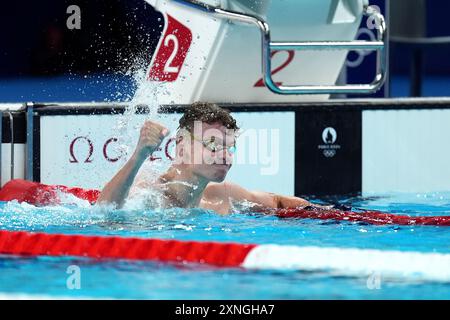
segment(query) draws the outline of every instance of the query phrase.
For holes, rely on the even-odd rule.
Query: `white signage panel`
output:
[[[69,115],[65,116],[42,116],[40,122],[41,133],[40,140],[40,168],[41,182],[48,184],[58,184],[101,189],[124,164],[133,151],[138,139],[140,127],[149,115],[133,115],[132,117],[120,115]],[[234,163],[226,179],[249,189],[263,190],[290,195],[294,195],[295,117],[294,112],[238,112],[233,114],[242,130],[237,141],[237,151],[234,157]],[[166,114],[155,120],[170,128],[171,134],[163,141],[161,150],[154,153],[153,158],[148,160],[142,170],[149,168],[162,173],[170,164],[169,156],[174,153],[174,141],[169,139],[175,136],[181,114]]]
[[[450,110],[415,110],[363,111],[363,135],[362,139],[363,151],[363,181],[362,189],[363,193],[414,192],[430,192],[450,190],[450,167],[448,163],[450,156],[450,150],[448,146],[450,135],[449,125],[450,121]]]

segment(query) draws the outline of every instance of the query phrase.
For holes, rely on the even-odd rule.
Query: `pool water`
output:
[[[294,271],[247,270],[236,268],[217,268],[203,265],[85,259],[70,257],[20,257],[2,256],[0,260],[0,295],[28,294],[37,297],[42,296],[61,297],[147,299],[450,299],[450,283],[413,280],[409,279],[384,279],[382,275],[340,276],[327,271],[314,272]],[[84,205],[68,205],[52,207],[36,207],[15,202],[2,202],[0,206],[0,229],[70,234],[131,236],[136,237],[187,240],[269,244],[284,244],[302,246],[331,247],[450,253],[450,227],[424,226],[378,226],[342,221],[325,221],[309,219],[283,219],[255,214],[235,214],[224,216],[200,209],[140,210],[112,210]],[[450,215],[450,192],[428,194],[393,194],[341,199],[340,202],[362,209],[372,209],[399,214],[418,215]],[[67,286],[69,266],[78,266],[81,273],[79,289]]]

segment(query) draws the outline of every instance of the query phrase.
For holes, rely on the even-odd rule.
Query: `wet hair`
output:
[[[183,116],[179,121],[179,125],[178,129],[185,129],[192,133],[195,121],[199,121],[210,124],[216,123],[220,123],[228,129],[239,130],[239,128],[236,123],[236,121],[231,115],[229,111],[218,106],[217,104],[205,102],[195,102],[186,108]]]

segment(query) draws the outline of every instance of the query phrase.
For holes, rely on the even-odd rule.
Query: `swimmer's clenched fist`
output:
[[[147,120],[141,128],[139,140],[136,148],[136,152],[139,156],[146,157],[153,153],[160,145],[165,137],[169,134],[169,130],[165,127],[154,121]]]

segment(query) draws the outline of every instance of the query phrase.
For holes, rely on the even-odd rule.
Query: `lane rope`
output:
[[[264,244],[263,245],[230,243],[169,240],[136,238],[128,238],[113,236],[98,236],[33,233],[21,231],[5,231],[0,231],[0,255],[29,256],[65,256],[84,257],[98,259],[117,259],[155,261],[171,263],[192,263],[203,264],[219,267],[226,267],[250,269],[285,270],[318,271],[330,271],[339,275],[354,276],[370,276],[374,274],[384,278],[390,277],[445,282],[450,282],[450,254],[376,250],[369,249],[306,247]]]
[[[281,218],[314,219],[342,221],[359,222],[375,225],[423,225],[446,226],[450,226],[450,216],[419,216],[415,217],[404,215],[400,215],[375,211],[366,211],[362,212],[344,211],[332,209],[320,209],[316,208],[307,210],[295,208],[288,209],[279,209],[275,211],[275,215]]]
[[[74,256],[104,259],[151,260],[166,262],[181,262],[202,263],[222,267],[235,267],[240,266],[247,254],[256,245],[248,245],[229,243],[187,241],[152,239],[97,236],[73,235],[38,233],[32,233],[20,231],[0,231],[0,254],[14,255],[45,256]]]
[[[281,209],[265,212],[268,214],[272,214],[282,218],[312,219],[359,222],[376,225],[419,225],[442,226],[450,226],[450,216],[426,216],[414,217],[374,211],[357,212],[332,209],[307,209],[291,208],[289,209]],[[100,190],[92,190],[75,187],[70,187],[59,185],[50,185],[18,179],[7,182],[0,191],[0,201],[7,201],[16,200],[20,202],[26,202],[35,205],[55,205],[61,203],[60,194],[70,194],[78,198],[88,201],[94,205],[100,193]]]

